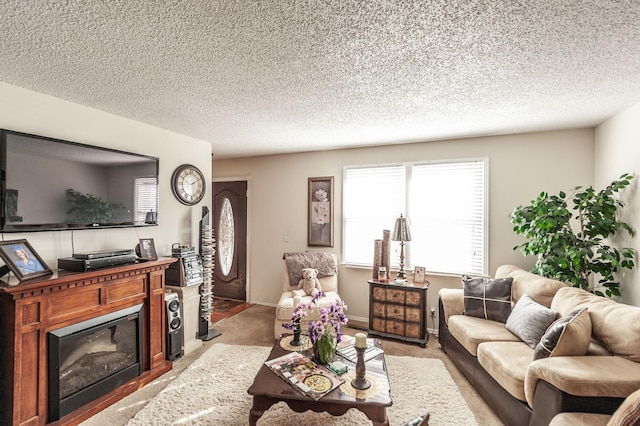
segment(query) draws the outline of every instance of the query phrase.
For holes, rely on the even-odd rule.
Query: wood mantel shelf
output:
[[[0,425],[75,425],[157,378],[172,368],[172,363],[166,360],[165,351],[166,312],[164,299],[165,287],[165,271],[176,259],[164,258],[159,260],[107,268],[84,273],[59,270],[52,275],[21,282],[14,278],[0,281],[0,387]],[[143,303],[143,371],[141,375],[54,422],[49,422],[47,418],[47,333],[53,330]]]

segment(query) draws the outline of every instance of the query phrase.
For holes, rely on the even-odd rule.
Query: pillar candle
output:
[[[375,281],[378,277],[378,274],[380,266],[384,266],[382,263],[383,258],[382,257],[382,247],[383,241],[377,238],[374,242],[374,249],[373,272],[372,277]]]
[[[303,299],[299,296],[295,296],[293,299],[293,307],[295,307],[300,304],[301,304],[302,300]]]
[[[390,258],[391,256],[391,230],[383,230],[382,251],[382,266],[386,267],[387,272],[387,276],[390,276],[391,270]]]
[[[366,348],[367,346],[366,339],[366,335],[363,333],[356,333],[355,336],[355,347],[358,348]]]

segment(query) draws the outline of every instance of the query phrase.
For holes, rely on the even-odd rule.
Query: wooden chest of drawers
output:
[[[369,334],[398,339],[418,343],[425,347],[428,339],[427,320],[427,297],[428,283],[415,284],[410,281],[403,285],[392,283],[385,283],[369,280],[370,289]]]

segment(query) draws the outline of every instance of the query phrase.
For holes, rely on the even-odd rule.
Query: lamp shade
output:
[[[392,241],[411,241],[410,223],[408,219],[402,216],[402,213],[399,218],[397,218],[395,223],[394,230],[392,236]]]

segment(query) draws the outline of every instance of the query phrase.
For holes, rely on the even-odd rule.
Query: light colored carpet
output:
[[[166,425],[196,425],[241,426],[247,425],[252,398],[246,392],[258,370],[270,352],[269,347],[220,344],[213,345],[146,405],[128,422],[129,426]],[[400,425],[426,411],[431,414],[429,425],[477,425],[474,417],[441,360],[387,355],[386,362],[391,384],[391,393],[394,403],[387,411],[391,426]],[[298,413],[291,410],[282,402],[270,408],[261,418],[257,425],[298,426],[302,424],[306,426],[360,426],[372,423],[362,413],[354,409],[339,417],[310,412]]]

